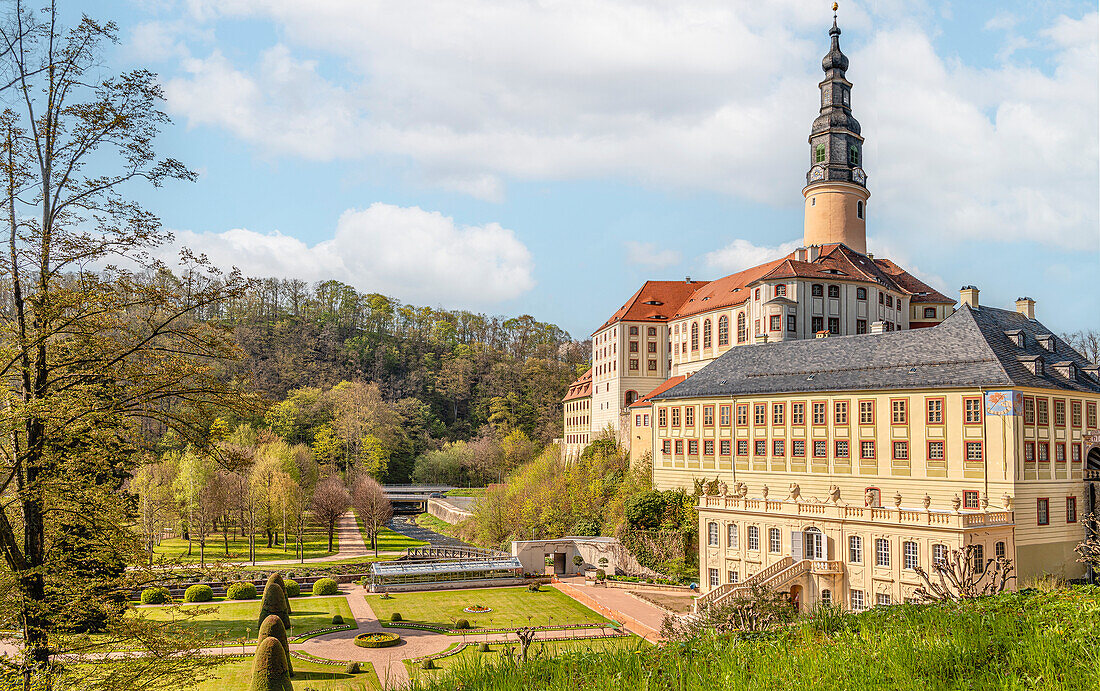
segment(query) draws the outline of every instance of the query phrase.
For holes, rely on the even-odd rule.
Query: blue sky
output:
[[[746,3],[698,0],[663,3],[578,0],[538,3],[495,0],[385,2],[366,0],[117,0],[69,7],[118,22],[122,41],[109,56],[108,69],[147,66],[161,75],[174,123],[161,137],[161,151],[179,157],[200,173],[199,182],[139,193],[183,243],[252,274],[337,279],[409,302],[513,315],[527,312],[584,338],[646,279],[716,278],[775,255],[801,238],[808,127],[816,114],[820,61],[827,49],[832,2],[798,0]],[[984,304],[1006,306],[1023,293],[1038,299],[1038,317],[1057,331],[1100,328],[1100,248],[1096,5],[1092,2],[882,2],[841,2],[842,47],[851,59],[854,114],[862,122],[869,183],[869,250],[905,265],[951,296],[966,282],[981,286]]]

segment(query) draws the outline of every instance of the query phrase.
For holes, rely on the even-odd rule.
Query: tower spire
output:
[[[850,61],[840,48],[841,31],[837,22],[837,3],[833,2],[834,22],[828,33],[830,37],[830,49],[821,62],[825,78],[818,84],[821,95],[820,115],[814,120],[809,138],[810,150],[810,165],[803,194],[806,199],[804,241],[807,246],[840,242],[860,252],[866,252],[866,202],[870,195],[866,187],[866,176],[862,167],[862,138],[860,125],[852,113],[850,102],[852,84],[845,77]]]

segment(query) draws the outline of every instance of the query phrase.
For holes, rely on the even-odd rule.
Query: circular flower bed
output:
[[[388,647],[396,645],[400,642],[401,638],[396,634],[384,632],[378,633],[366,633],[356,636],[355,640],[355,644],[360,647],[367,648],[379,648]]]
[[[472,605],[474,606],[469,606],[463,609],[464,612],[474,614],[482,614],[492,612],[492,608],[479,605]]]

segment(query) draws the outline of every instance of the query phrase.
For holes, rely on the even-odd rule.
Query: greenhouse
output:
[[[513,556],[503,557],[493,559],[485,559],[432,562],[401,561],[389,562],[376,562],[371,565],[370,588],[372,592],[396,586],[420,584],[453,583],[465,581],[510,580],[522,578],[523,570],[519,559]]]

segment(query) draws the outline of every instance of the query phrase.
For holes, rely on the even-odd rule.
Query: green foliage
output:
[[[285,627],[290,628],[290,613],[288,600],[281,586],[269,578],[262,596],[258,618],[258,624],[261,625],[269,615],[276,615],[281,619]]]
[[[238,582],[230,585],[227,589],[226,598],[230,600],[244,600],[255,599],[257,595],[257,590],[254,584],[250,582]]]
[[[402,621],[402,616],[400,612],[395,612],[391,613],[390,620],[392,622],[398,622]]]
[[[274,584],[278,586],[283,594],[283,605],[288,614],[293,613],[289,601],[289,595],[287,592],[286,582],[283,578],[281,573],[277,572],[269,575],[265,584],[265,591]]]
[[[470,624],[468,620],[464,619],[458,619],[455,623],[455,630],[466,630],[470,628]]]
[[[300,584],[293,580],[287,578],[284,582],[284,590],[287,597],[292,598],[300,596]]]
[[[380,648],[396,646],[401,642],[400,636],[394,633],[386,632],[368,632],[356,636],[354,642],[356,646],[364,648]]]
[[[183,601],[188,603],[195,602],[210,602],[213,598],[213,591],[209,585],[201,584],[195,584],[187,588],[184,593]]]
[[[338,591],[338,585],[336,581],[330,578],[321,578],[313,584],[313,587],[312,591],[314,596],[331,595],[335,595]]]
[[[259,642],[254,657],[251,683],[248,691],[293,691],[290,675],[290,670],[286,654],[283,647],[275,637],[268,637]]]
[[[1082,586],[1048,592],[1028,591],[1008,593],[958,604],[894,605],[857,614],[832,611],[826,616],[809,616],[766,633],[707,633],[684,642],[673,641],[661,647],[603,651],[598,655],[581,652],[549,658],[535,656],[524,665],[468,665],[414,686],[417,691],[527,689],[675,689],[679,691],[710,691],[714,689],[844,691],[983,689],[1034,689],[1046,691],[1100,688],[1100,638],[1095,635],[1100,608],[1100,587]]]
[[[344,624],[343,616],[337,614],[332,617],[331,623],[334,625],[340,625]]]
[[[345,673],[352,675],[358,674],[361,672],[360,663],[353,661],[347,664],[345,668]]]
[[[629,499],[625,506],[625,513],[628,528],[638,530],[656,530],[660,525],[666,510],[666,503],[663,493],[655,490],[650,491],[635,495]]]
[[[160,586],[153,586],[144,589],[141,594],[140,600],[142,604],[164,604],[169,602],[171,598],[167,588]]]
[[[290,675],[293,675],[293,664],[290,654],[288,639],[285,627],[281,618],[274,613],[264,618],[259,628],[257,638],[258,643],[269,637],[277,640],[282,648],[286,657],[287,670]]]
[[[483,641],[478,646],[479,652],[485,653],[490,652],[490,647],[488,643]]]
[[[529,592],[541,592],[541,585],[537,582],[528,584],[527,588]]]
[[[420,668],[424,670],[430,670],[435,669],[435,664],[431,658],[427,658],[422,660],[420,664]]]
[[[581,519],[572,527],[572,534],[578,536],[601,536],[601,525],[599,521],[592,519]]]

